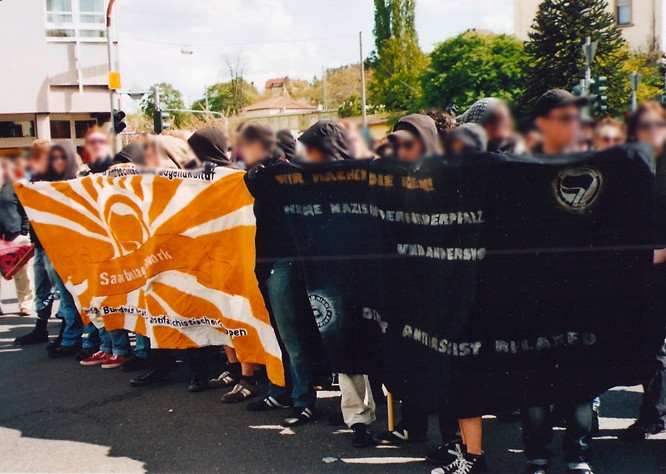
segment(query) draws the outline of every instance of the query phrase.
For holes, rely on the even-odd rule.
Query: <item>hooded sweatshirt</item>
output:
[[[430,117],[426,115],[416,114],[412,114],[400,118],[393,128],[393,132],[404,130],[408,131],[418,137],[422,142],[425,156],[440,155],[442,151],[438,133],[435,121]]]
[[[145,149],[139,142],[134,142],[127,145],[121,149],[119,153],[115,156],[113,160],[114,164],[125,163],[131,163],[138,166],[145,166]]]
[[[277,145],[279,149],[283,152],[283,157],[288,161],[290,161],[297,157],[296,151],[297,147],[296,142],[290,130],[289,129],[285,129],[277,132],[276,136],[277,140]]]
[[[240,169],[229,159],[227,152],[228,146],[228,139],[224,133],[219,129],[214,127],[205,127],[195,132],[188,140],[190,146],[196,156],[202,163],[211,162],[218,166]]]
[[[353,159],[352,148],[351,144],[343,127],[335,122],[323,120],[316,123],[300,136],[298,140],[307,147],[316,149],[324,153],[329,161],[338,161],[342,160]]]
[[[169,169],[194,169],[200,167],[200,162],[198,161],[188,143],[181,139],[171,136],[159,135],[152,138],[157,156],[160,163],[160,168]]]
[[[53,144],[48,156],[48,168],[44,180],[52,182],[69,180],[77,178],[80,165],[80,160],[72,144],[68,141],[64,141]],[[55,150],[60,150],[66,158],[67,165],[65,171],[62,173],[57,173],[53,168],[53,155]]]

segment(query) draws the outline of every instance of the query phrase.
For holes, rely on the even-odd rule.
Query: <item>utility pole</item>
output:
[[[366,100],[365,76],[364,71],[364,60],[363,51],[362,32],[359,32],[360,63],[361,92],[362,112],[362,124],[363,128],[367,128]]]
[[[326,69],[324,66],[322,69],[322,100],[323,104],[322,105],[324,110],[327,110],[327,105],[326,84]]]
[[[113,125],[114,113],[114,90],[113,86],[120,88],[120,77],[118,71],[113,71],[112,50],[111,28],[112,24],[112,10],[116,0],[109,0],[106,16],[106,26],[107,48],[108,69],[109,91],[110,118],[112,140],[112,150],[115,155],[118,151],[118,142]]]
[[[209,111],[209,105],[208,98],[207,85],[205,85],[205,110],[208,111]]]
[[[631,100],[631,111],[632,113],[636,112],[637,108],[637,89],[640,83],[642,78],[642,74],[640,74],[635,71],[628,75],[628,77],[631,87],[632,91]]]
[[[583,49],[585,60],[585,75],[583,93],[585,95],[589,95],[591,84],[592,82],[591,67],[596,53],[597,43],[596,41],[592,42],[590,37],[586,36],[585,40],[585,44],[583,45]]]

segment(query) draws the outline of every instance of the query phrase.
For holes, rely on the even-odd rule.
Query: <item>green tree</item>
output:
[[[477,100],[484,97],[496,97],[512,102],[519,98],[523,92],[524,79],[521,73],[520,64],[525,58],[523,43],[511,36],[473,32],[466,32],[438,44],[431,53],[428,67],[423,71],[422,78],[423,95],[422,102],[424,106],[444,110],[449,103],[454,102],[462,110],[468,107]]]
[[[420,73],[427,64],[427,57],[420,49],[414,22],[415,0],[375,0],[375,39],[377,50],[371,57],[369,64],[374,71],[373,79],[369,84],[370,97],[373,103],[384,105],[388,111],[408,110],[418,107],[421,93]]]
[[[622,74],[625,78],[624,87],[620,93],[624,99],[625,109],[629,110],[631,91],[630,82],[626,79],[628,75],[634,71],[642,74],[642,79],[637,91],[637,97],[639,102],[654,100],[660,100],[660,97],[663,93],[664,77],[661,71],[661,67],[660,63],[662,52],[656,49],[648,52],[631,51],[627,45],[620,54],[623,63],[622,70]]]
[[[232,80],[225,82],[221,82],[208,87],[207,90],[209,110],[223,113],[225,116],[237,109],[241,109],[255,102],[259,96],[259,94],[254,84],[248,82],[241,78],[236,81]],[[205,97],[192,103],[192,110],[205,110]],[[237,95],[236,85],[238,85],[242,94]]]
[[[150,91],[143,100],[140,106],[145,116],[152,121],[154,113],[155,100],[154,93],[155,87],[159,88],[159,99],[161,110],[170,109],[185,109],[185,105],[182,96],[181,92],[174,88],[171,84],[165,83],[159,83],[151,86]],[[175,112],[168,112],[173,119],[173,126],[179,128],[188,121],[190,114]]]
[[[525,47],[527,57],[522,67],[527,83],[522,102],[527,112],[539,96],[548,90],[557,88],[570,90],[584,78],[585,65],[582,47],[586,36],[590,36],[592,41],[598,41],[598,46],[592,68],[593,75],[607,76],[608,80],[609,113],[613,114],[621,110],[626,99],[622,94],[626,78],[621,71],[622,67],[620,53],[626,44],[617,25],[613,14],[607,10],[607,0],[544,0],[540,5]]]

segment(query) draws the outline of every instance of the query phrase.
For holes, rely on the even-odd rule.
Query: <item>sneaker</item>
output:
[[[91,366],[98,365],[102,364],[111,358],[113,354],[106,353],[100,350],[96,352],[92,355],[80,361],[80,365],[85,366]],[[79,355],[83,350],[76,355],[79,357]]]
[[[77,354],[80,350],[80,344],[77,344],[73,346],[66,346],[62,345],[55,348],[48,352],[48,357],[53,358],[59,358],[73,356]]]
[[[131,372],[146,369],[149,367],[149,363],[147,359],[138,356],[134,356],[126,360],[121,366],[121,370],[125,372]]]
[[[441,446],[435,450],[427,453],[425,457],[427,461],[433,464],[440,466],[445,466],[449,464],[454,461],[458,456],[451,454],[450,450],[455,450],[455,445],[462,444],[462,440],[454,440],[456,441],[451,441]]]
[[[424,441],[427,435],[418,436],[410,435],[408,430],[397,427],[394,431],[388,431],[376,434],[374,437],[375,443],[382,445],[401,446],[410,443],[414,443]]]
[[[112,355],[112,356],[102,363],[101,368],[104,369],[112,369],[116,368],[121,367],[122,364],[128,360],[128,358],[123,356],[116,355]]]
[[[638,420],[623,431],[621,437],[623,441],[632,442],[644,440],[650,434],[658,434],[664,430],[664,426],[659,423],[648,423]]]
[[[288,427],[302,425],[315,420],[316,416],[316,412],[314,407],[295,407],[291,415],[284,420],[284,425]]]
[[[456,444],[454,448],[448,451],[454,459],[449,464],[432,470],[430,474],[480,474],[487,473],[488,471],[484,455],[474,455],[467,453],[464,445]]]
[[[241,377],[236,375],[228,371],[224,371],[218,378],[209,380],[207,385],[211,388],[223,388],[233,386],[237,384]]]
[[[91,357],[101,350],[99,346],[93,346],[95,347],[83,348],[77,353],[75,357],[77,361],[82,361]]]
[[[241,379],[234,387],[231,391],[225,394],[221,397],[221,401],[225,403],[236,403],[247,399],[252,397],[256,395],[258,391],[258,387],[257,383],[253,384],[245,380]]]
[[[284,409],[292,407],[291,400],[279,400],[275,398],[270,396],[266,396],[265,398],[259,401],[247,404],[247,410],[253,412],[259,412],[280,409]]]
[[[187,388],[188,392],[193,393],[198,393],[204,391],[208,388],[207,381],[205,377],[193,377],[190,383]]]
[[[588,463],[584,462],[579,462],[575,463],[567,463],[566,470],[567,474],[593,474],[592,470]]]
[[[60,324],[59,332],[58,336],[51,341],[47,344],[46,349],[48,351],[50,351],[62,345],[62,336],[64,331],[66,327],[66,322],[63,317],[63,319],[61,319]]]
[[[370,446],[374,444],[373,436],[367,424],[361,423],[357,423],[351,426],[353,431],[352,442],[352,446],[356,448],[362,448]]]
[[[143,374],[135,378],[130,380],[130,385],[136,387],[147,386],[163,382],[168,380],[170,374],[161,374],[157,372],[151,368]]]
[[[547,464],[539,464],[529,463],[526,467],[523,472],[523,474],[550,474],[551,470],[550,468],[550,464],[546,463]]]

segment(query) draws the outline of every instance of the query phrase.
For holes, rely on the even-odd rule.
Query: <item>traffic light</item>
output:
[[[608,108],[607,96],[605,94],[608,88],[606,85],[607,81],[607,76],[596,76],[591,80],[590,87],[590,93],[589,97],[590,103],[590,111],[593,116],[597,117],[605,115]]]
[[[157,134],[161,134],[163,130],[170,127],[170,124],[164,121],[170,117],[169,114],[158,109],[154,111],[154,132]]]
[[[114,110],[113,115],[113,125],[114,131],[116,135],[120,134],[126,127],[127,125],[124,121],[126,115],[123,111],[119,110]]]

